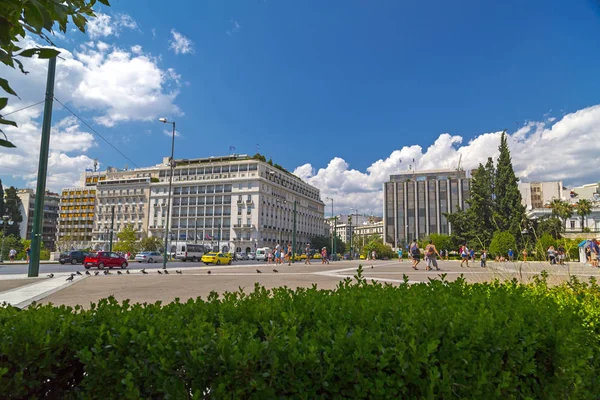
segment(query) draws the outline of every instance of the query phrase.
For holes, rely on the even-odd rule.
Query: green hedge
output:
[[[452,282],[433,280],[426,284],[392,286],[366,282],[358,275],[358,282],[344,281],[335,291],[281,288],[270,291],[257,286],[251,294],[236,293],[168,304],[119,304],[113,299],[103,300],[89,310],[37,305],[23,312],[9,307],[0,310],[0,398],[82,398],[86,399],[189,398],[405,398],[444,399],[458,398],[489,399],[586,399],[598,397],[599,344],[600,290],[596,284],[586,285],[575,282],[555,288],[547,287],[544,280],[532,285],[522,285],[515,282],[468,284],[462,279]]]

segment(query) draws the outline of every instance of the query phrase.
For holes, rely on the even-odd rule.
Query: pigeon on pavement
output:
[[[162,272],[159,270],[157,270],[158,274],[161,275],[162,275]]]
[[[48,278],[53,278],[54,276],[54,274],[52,273],[48,275],[47,274]]]
[[[164,273],[168,275],[169,274],[168,269],[167,271],[165,268]]]
[[[207,274],[209,274],[210,276],[211,272],[210,269],[209,271],[208,269]]]
[[[119,275],[122,275],[122,272],[121,271],[117,271],[118,276]]]
[[[81,272],[77,271],[76,272],[77,275],[82,275]]]
[[[95,271],[94,275],[96,276],[99,275],[100,272],[99,271]]]
[[[149,273],[145,271],[145,268],[141,270],[142,274],[147,274]]]
[[[273,269],[274,274],[275,273],[276,273],[280,272],[276,269]]]
[[[256,272],[260,274],[261,273],[263,272],[258,269],[256,269]]]
[[[125,273],[130,274],[130,271],[128,270],[125,271],[127,272]]]
[[[74,275],[72,275],[65,280],[67,281],[73,281],[74,277]]]
[[[176,270],[177,275],[178,274],[182,274],[182,271],[180,270]]]
[[[86,270],[85,273],[87,275],[91,275],[89,271]]]

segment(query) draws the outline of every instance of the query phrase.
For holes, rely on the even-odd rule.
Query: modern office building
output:
[[[395,248],[402,246],[415,238],[422,238],[432,233],[443,234],[452,234],[452,228],[444,214],[468,208],[467,202],[470,192],[470,181],[464,170],[431,170],[422,172],[408,171],[390,176],[390,180],[384,184],[384,241]]]
[[[526,208],[526,209],[541,208],[550,203],[554,199],[566,200],[568,193],[563,186],[562,181],[552,181],[548,182],[519,182],[518,185],[521,195],[522,203]]]
[[[57,230],[58,210],[60,198],[59,194],[46,191],[44,198],[43,223],[42,234],[42,241],[45,249],[54,250]],[[20,199],[20,211],[24,221],[20,225],[20,237],[26,239],[31,239],[36,195],[33,189],[19,189],[16,194]]]
[[[60,198],[57,232],[57,250],[82,249],[92,247],[92,242],[96,202],[96,189],[93,187],[76,187],[62,190]]]

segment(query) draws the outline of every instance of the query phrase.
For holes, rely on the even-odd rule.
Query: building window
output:
[[[575,222],[576,221],[572,220],[570,222],[570,227],[571,229],[575,229]]]

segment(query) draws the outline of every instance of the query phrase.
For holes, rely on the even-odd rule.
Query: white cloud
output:
[[[131,46],[131,52],[138,55],[143,53],[142,48],[143,47],[139,45],[138,45]]]
[[[88,112],[96,122],[110,127],[124,121],[155,121],[162,115],[182,115],[174,101],[178,94],[180,76],[174,69],[161,69],[157,59],[139,49],[139,53],[130,52],[97,40],[86,44],[73,51],[61,49],[61,57],[57,61],[55,91],[56,98],[78,113]],[[49,163],[48,188],[55,191],[76,184],[81,171],[92,167],[93,163],[87,152],[96,145],[94,136],[73,117],[54,120],[51,137]],[[8,116],[19,124],[19,128],[3,128],[11,141],[17,145],[17,149],[0,148],[0,168],[0,175],[10,175],[29,185],[35,184],[36,167],[38,163],[43,104]],[[19,95],[20,99],[11,97],[8,107],[3,112],[7,113],[43,100],[48,61],[34,58],[23,60],[25,67],[31,73],[24,75],[15,69],[5,68],[3,75]],[[24,40],[23,47],[31,47],[37,44],[30,40]],[[60,111],[62,107],[56,102],[53,109]],[[32,174],[24,174],[22,170],[29,170]],[[15,168],[22,171],[6,169]]]
[[[169,49],[171,49],[177,54],[194,54],[194,44],[192,40],[186,37],[182,34],[178,32],[174,29],[172,29],[171,32],[173,39],[169,41],[170,45]]]
[[[414,160],[418,170],[456,168],[461,158],[461,167],[468,171],[477,168],[479,163],[485,163],[488,157],[493,157],[496,161],[501,132],[482,133],[464,144],[461,136],[443,133],[425,150],[419,145],[405,146],[398,150],[394,150],[386,159],[373,162],[364,172],[354,169],[343,159],[339,157],[333,158],[326,167],[317,170],[310,164],[299,166],[293,173],[321,190],[322,199],[333,196],[336,213],[349,212],[351,208],[358,208],[361,213],[375,212],[381,216],[383,201],[382,184],[389,180],[389,176],[402,170],[407,170]],[[573,185],[598,182],[596,166],[600,161],[600,104],[564,116],[560,119],[546,118],[544,122],[529,122],[507,137],[515,171],[518,177],[525,181],[563,180],[564,184]]]
[[[169,136],[167,137],[172,137],[172,133],[173,133],[172,129],[166,129],[162,131],[164,135]],[[175,133],[175,137],[182,137],[182,136],[178,130],[176,130]]]
[[[231,25],[231,28],[225,32],[229,35],[230,36],[240,31],[241,27],[241,26],[236,20],[232,20],[230,21]]]
[[[112,16],[98,12],[96,18],[89,19],[86,30],[91,39],[96,39],[102,37],[115,36],[119,36],[121,32],[124,28],[134,30],[138,28],[136,21],[128,15],[124,14],[117,14]]]

